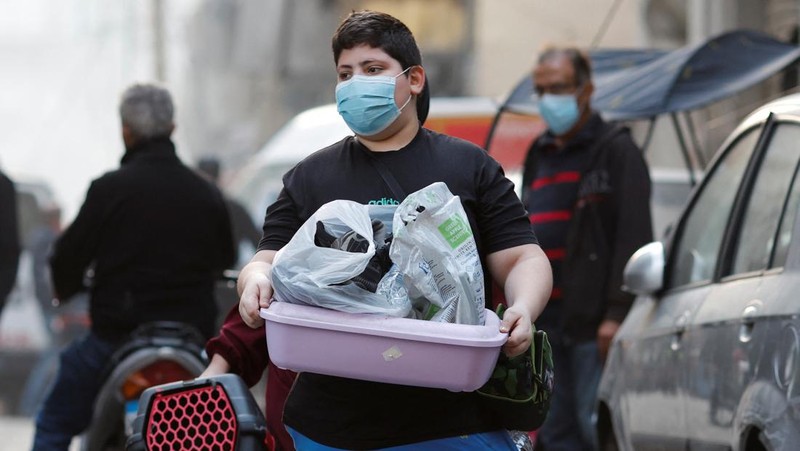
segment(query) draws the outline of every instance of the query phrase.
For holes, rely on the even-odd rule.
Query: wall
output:
[[[597,44],[603,47],[641,47],[645,43],[642,25],[640,2],[615,0],[555,0],[477,0],[475,16],[475,61],[472,80],[469,91],[475,95],[504,96],[532,67],[538,51],[548,43],[569,44],[587,48],[592,44],[608,13],[616,6],[616,11],[605,33]]]

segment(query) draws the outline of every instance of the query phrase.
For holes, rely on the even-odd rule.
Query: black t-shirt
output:
[[[351,136],[306,158],[283,177],[284,186],[276,202],[268,208],[260,249],[278,250],[286,244],[305,221],[322,205],[332,200],[345,199],[367,204],[397,204],[403,199],[396,199],[370,160],[370,155],[379,159],[390,171],[407,195],[438,181],[444,182],[453,194],[459,196],[470,222],[487,278],[485,255],[515,246],[537,242],[524,209],[498,163],[479,147],[459,139],[422,129],[405,148],[389,152],[371,152]],[[455,393],[445,390],[385,384],[306,373],[301,373],[298,378],[285,406],[284,423],[314,440],[329,446],[351,449],[379,448],[498,429],[500,425],[481,411],[475,393]]]

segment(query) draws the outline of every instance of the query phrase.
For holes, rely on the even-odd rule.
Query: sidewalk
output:
[[[32,442],[32,437],[34,428],[32,419],[23,417],[0,416],[0,437],[2,437],[2,449],[11,451],[24,450],[30,450]]]
[[[22,417],[0,416],[0,448],[4,451],[27,451],[31,449],[34,426],[32,418]],[[73,440],[72,446],[70,447],[70,451],[79,451],[79,444],[78,440]]]

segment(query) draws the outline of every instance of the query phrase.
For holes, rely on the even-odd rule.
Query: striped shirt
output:
[[[582,173],[588,163],[588,155],[597,132],[602,126],[602,122],[598,116],[594,115],[574,138],[561,148],[556,147],[553,136],[548,133],[539,138],[532,147],[531,152],[539,152],[536,165],[536,171],[530,184],[525,187],[525,205],[540,245],[551,262],[553,273],[553,290],[551,296],[551,302],[562,299],[562,267],[566,254],[566,242],[569,223],[572,217],[577,199],[578,189]]]

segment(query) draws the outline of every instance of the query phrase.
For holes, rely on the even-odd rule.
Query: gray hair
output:
[[[137,138],[146,139],[169,136],[174,126],[173,120],[174,108],[171,96],[167,89],[153,84],[134,84],[123,92],[119,108],[120,117],[123,124],[127,126]]]
[[[583,51],[575,47],[546,47],[540,54],[538,60],[539,64],[558,58],[564,57],[571,63],[575,72],[575,82],[578,87],[582,86],[591,80],[592,70],[590,59],[588,55]]]

